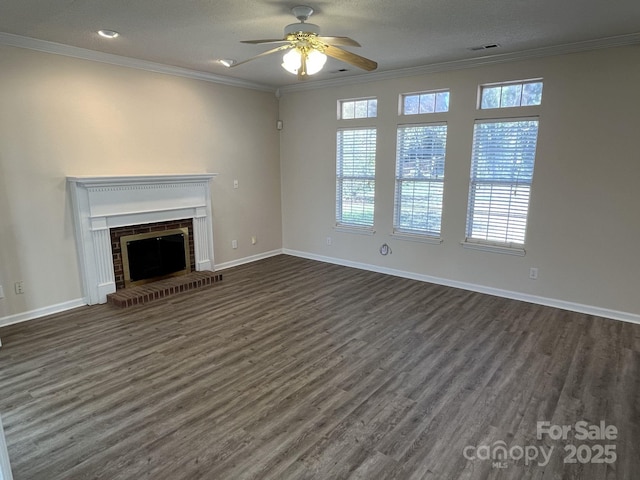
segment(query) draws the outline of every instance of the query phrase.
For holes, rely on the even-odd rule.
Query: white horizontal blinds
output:
[[[531,118],[526,119],[477,121],[474,128],[474,133],[469,201],[467,221],[467,238],[510,245],[510,244],[523,245],[525,240],[529,202],[534,166],[538,128],[538,120]]]
[[[447,129],[446,124],[431,124],[427,125],[410,125],[398,127],[397,139],[396,186],[395,194],[394,230],[400,232],[440,236],[442,211]]]
[[[353,129],[340,129],[337,133],[337,171],[336,224],[341,225],[372,227],[374,218],[375,174],[376,142],[376,128],[355,128]]]

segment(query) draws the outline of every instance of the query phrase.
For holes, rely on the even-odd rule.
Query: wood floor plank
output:
[[[396,480],[501,479],[630,479],[640,471],[640,326],[517,301],[282,255],[226,270],[224,283],[124,311],[104,305],[87,307],[0,329],[0,404],[15,480],[142,479],[392,479]],[[602,420],[618,428],[615,463],[565,464],[565,445],[581,443],[572,437],[566,441],[536,438],[537,421],[571,426],[581,419],[596,425]],[[464,458],[464,448],[500,443],[509,446],[555,447],[548,465],[525,465],[523,460],[510,459],[503,469],[486,460]]]

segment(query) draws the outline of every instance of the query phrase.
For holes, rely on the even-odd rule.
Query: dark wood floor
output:
[[[225,281],[211,288],[123,311],[107,306],[86,307],[44,319],[0,329],[0,408],[16,480],[35,479],[357,479],[631,479],[640,476],[640,326],[287,256],[280,256],[225,271]],[[581,420],[615,425],[620,433],[614,441],[537,440],[537,421],[570,426]],[[464,447],[495,446],[502,440],[507,447],[555,448],[546,467],[511,458],[499,469],[488,460],[466,460]],[[564,464],[566,444],[587,444],[589,456],[597,445],[614,444],[617,460],[612,463]]]

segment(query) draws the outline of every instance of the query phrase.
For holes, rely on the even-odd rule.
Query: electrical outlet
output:
[[[2,285],[0,285],[0,299],[3,298],[4,298],[4,291]]]
[[[232,243],[232,248],[237,250],[238,246],[237,240],[233,239],[231,243]]]
[[[333,245],[332,244],[332,237],[328,236],[327,238],[326,236],[326,244],[329,246]]]
[[[257,235],[256,237],[255,235],[251,237],[251,244],[254,245],[257,243]]]
[[[238,189],[239,187],[239,183],[237,179],[236,178],[233,182],[233,187],[234,189]]]
[[[534,267],[532,267],[530,268],[529,277],[530,279],[537,280],[538,278],[538,268]]]
[[[18,281],[20,282],[15,282],[14,287],[16,295],[17,294],[24,294],[24,282],[22,281]]]

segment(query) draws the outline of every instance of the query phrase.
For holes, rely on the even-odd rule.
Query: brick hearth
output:
[[[199,271],[180,276],[157,281],[147,284],[120,290],[107,295],[107,302],[117,307],[122,308],[145,304],[157,300],[165,298],[184,292],[212,285],[215,283],[222,281],[222,274],[209,271]]]

